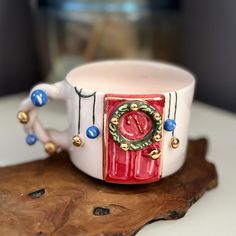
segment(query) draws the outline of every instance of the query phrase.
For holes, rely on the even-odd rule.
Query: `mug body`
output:
[[[66,96],[69,118],[68,140],[76,136],[82,140],[82,145],[77,146],[70,142],[68,148],[71,159],[75,166],[90,176],[113,183],[134,184],[140,184],[154,182],[175,172],[183,165],[188,141],[187,137],[190,114],[195,82],[193,75],[184,69],[165,63],[131,60],[129,61],[107,61],[88,64],[74,69],[67,75],[63,86]]]

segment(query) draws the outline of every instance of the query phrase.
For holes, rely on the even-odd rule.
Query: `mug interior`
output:
[[[149,94],[162,93],[180,90],[189,86],[194,82],[194,76],[189,72],[179,67],[169,64],[157,62],[126,60],[110,61],[92,63],[77,67],[68,74],[66,79],[71,85],[91,91],[96,91],[105,93],[130,94]]]

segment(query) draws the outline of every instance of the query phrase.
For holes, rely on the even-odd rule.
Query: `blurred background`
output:
[[[146,226],[138,235],[189,235],[193,236],[206,235],[236,235],[235,212],[236,187],[234,189],[236,176],[235,168],[236,164],[235,153],[236,113],[236,0],[78,0],[0,0],[0,155],[0,167],[47,158],[43,146],[39,141],[35,146],[26,146],[27,135],[23,132],[21,124],[17,121],[16,116],[20,103],[28,94],[34,84],[45,81],[51,83],[62,80],[70,69],[84,63],[106,59],[129,58],[160,60],[181,65],[192,71],[197,76],[197,87],[192,111],[189,134],[190,139],[205,137],[209,140],[209,150],[207,157],[208,161],[215,163],[219,174],[219,187],[205,196],[182,220],[160,222]],[[65,104],[59,101],[53,101],[40,111],[40,117],[47,127],[63,130],[68,126]],[[0,198],[5,199],[6,193],[0,190]],[[8,181],[5,177],[2,181]],[[9,219],[12,225],[13,219]]]
[[[236,29],[234,25],[236,18],[236,2],[232,0],[221,1],[217,0],[192,1],[186,0],[20,0],[0,0],[0,96],[27,91],[36,83],[41,81],[54,82],[61,80],[70,69],[80,64],[93,61],[116,58],[134,58],[160,60],[175,63],[186,67],[196,75],[197,81],[196,99],[231,111],[236,112],[236,63]]]

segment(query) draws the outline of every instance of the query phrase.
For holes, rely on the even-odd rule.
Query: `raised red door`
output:
[[[165,102],[165,99],[163,95],[142,95],[138,96],[122,95],[111,95],[107,94],[105,98],[104,129],[104,179],[109,182],[131,184],[153,182],[158,180],[161,176],[163,127],[163,110]]]

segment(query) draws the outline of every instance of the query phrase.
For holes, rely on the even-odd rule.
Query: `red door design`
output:
[[[161,178],[162,137],[163,129],[162,121],[165,99],[163,95],[144,95],[136,96],[116,95],[106,95],[105,100],[104,129],[104,179],[109,182],[131,184],[153,182]]]

